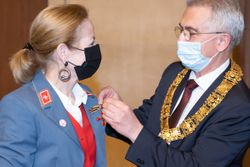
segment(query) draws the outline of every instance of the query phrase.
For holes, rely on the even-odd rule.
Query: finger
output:
[[[122,101],[117,99],[111,98],[106,98],[105,101],[107,104],[110,104],[116,107],[117,108],[125,110],[129,110],[131,108],[129,106]]]
[[[100,92],[98,96],[98,103],[101,104],[102,104],[105,99],[108,98],[112,97],[115,91],[114,91],[112,87],[108,86],[107,86],[103,88]]]
[[[105,98],[107,93],[105,89],[106,88],[102,89],[100,93],[98,95],[98,103],[101,104],[102,104]]]
[[[104,115],[114,120],[116,120],[119,115],[120,112],[119,109],[118,109],[112,105],[110,105],[106,104],[106,105],[103,106],[107,106],[108,105],[108,107],[103,107],[103,110],[102,111]]]
[[[98,104],[102,104],[103,102],[103,96],[99,96],[98,94]]]
[[[103,101],[102,108],[111,109],[109,110],[114,110],[114,108],[117,108],[113,103],[106,99],[110,99],[111,98],[107,98]]]
[[[114,120],[107,115],[105,114],[102,115],[102,116],[105,121],[111,125],[115,124],[114,123]]]

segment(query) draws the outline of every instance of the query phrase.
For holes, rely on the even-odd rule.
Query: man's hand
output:
[[[103,104],[103,101],[107,98],[112,98],[117,100],[121,100],[120,96],[119,95],[112,87],[108,86],[106,87],[104,87],[100,92],[98,96],[98,102],[99,104]]]
[[[126,104],[118,99],[110,98],[105,98],[103,105],[102,104],[103,110],[103,117],[111,126],[113,128],[118,132],[123,135],[130,139],[133,143],[134,142],[139,134],[143,127],[139,121],[136,117],[134,113],[127,104]]]

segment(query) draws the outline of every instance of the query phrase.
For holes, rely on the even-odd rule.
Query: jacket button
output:
[[[138,163],[143,164],[144,164],[144,160],[142,160],[138,158],[137,161]]]

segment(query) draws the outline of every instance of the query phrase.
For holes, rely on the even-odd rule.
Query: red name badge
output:
[[[41,101],[43,106],[44,106],[52,102],[52,100],[48,90],[46,89],[44,90],[42,90],[39,94],[40,98],[40,102]]]

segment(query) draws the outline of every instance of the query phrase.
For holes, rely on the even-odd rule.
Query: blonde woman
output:
[[[77,167],[106,167],[106,162],[104,137],[105,133],[99,109],[92,109],[97,103],[96,95],[92,94],[90,89],[77,82],[92,76],[97,70],[101,61],[101,54],[99,46],[95,41],[95,37],[92,23],[88,18],[88,13],[84,7],[76,4],[68,4],[59,6],[49,7],[40,12],[34,20],[30,29],[29,40],[25,47],[16,53],[11,59],[10,64],[15,80],[23,85],[18,89],[5,96],[0,103],[0,165],[6,167]]]

